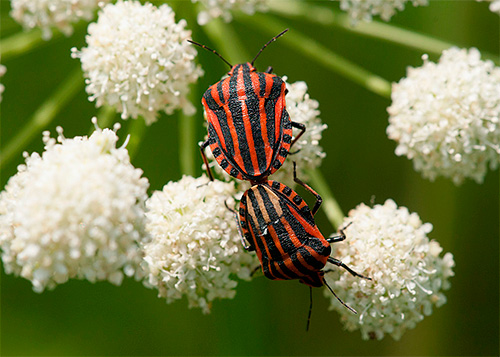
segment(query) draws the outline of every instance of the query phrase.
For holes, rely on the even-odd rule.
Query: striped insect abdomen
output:
[[[257,252],[264,275],[271,279],[285,280],[290,279],[298,279],[309,286],[322,286],[323,269],[331,252],[330,244],[325,240],[315,224],[311,213],[306,203],[290,188],[277,182],[270,181],[266,183],[253,186],[244,194],[240,206],[240,214],[243,231],[247,239]]]
[[[258,180],[275,172],[283,163],[289,151],[292,138],[292,131],[290,119],[285,107],[285,84],[281,78],[275,75],[257,72],[247,63],[234,66],[231,72],[231,76],[213,85],[205,92],[202,101],[206,111],[209,124],[209,142],[213,155],[224,170],[231,175],[239,179]]]

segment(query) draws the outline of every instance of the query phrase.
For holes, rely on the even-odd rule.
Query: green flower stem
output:
[[[116,117],[116,112],[114,108],[110,106],[106,105],[105,105],[100,108],[100,109],[97,115],[97,122],[99,127],[102,128],[106,128],[110,127],[113,123]]]
[[[359,84],[369,90],[385,98],[390,98],[391,88],[391,83],[379,76],[370,72],[337,54],[317,42],[312,38],[308,37],[295,29],[290,29],[292,34],[284,36],[279,40],[283,43],[296,50],[301,52],[310,58],[322,64],[329,69]],[[239,16],[237,20],[244,22],[258,30],[265,31],[268,35],[273,36],[289,26],[273,17],[268,15],[260,14],[256,14],[252,16]]]
[[[331,223],[336,230],[343,224],[344,217],[345,217],[339,205],[335,199],[322,173],[318,170],[308,170],[307,174],[310,178],[311,184],[323,198],[323,210]]]
[[[35,29],[28,32],[19,32],[4,39],[0,40],[0,55],[3,61],[17,56],[30,51],[34,49],[43,45],[47,44],[49,42],[42,38],[42,33],[39,29]],[[56,38],[61,36],[61,32],[53,29],[53,34],[52,39]]]
[[[233,28],[219,19],[214,19],[204,26],[205,32],[210,39],[214,47],[208,46],[211,48],[216,49],[218,53],[222,54],[225,59],[232,64],[241,63],[251,61],[250,55],[248,53],[246,48],[241,41]]]
[[[97,123],[98,127],[102,129],[105,128],[109,128],[113,122],[115,118],[116,114],[116,112],[114,108],[110,106],[105,105],[100,108],[98,113],[96,117],[97,119]],[[95,127],[93,123],[92,123],[90,128],[89,131],[89,136],[95,131]]]
[[[147,126],[143,118],[140,117],[136,119],[130,119],[128,130],[128,134],[130,135],[129,141],[127,145],[127,149],[129,153],[130,158],[133,159],[137,153],[143,138],[146,132]]]
[[[195,152],[197,147],[196,142],[196,117],[193,115],[186,115],[182,113],[178,116],[179,120],[178,126],[179,130],[178,141],[179,139],[179,156],[181,173],[187,175],[193,176],[196,174],[195,163]]]
[[[24,149],[24,147],[51,122],[65,105],[69,102],[80,89],[84,86],[84,82],[80,68],[78,68],[66,78],[66,79],[56,90],[53,95],[46,100],[35,112],[30,120],[26,124],[22,130],[0,151],[0,168],[2,168]]]
[[[300,18],[326,26],[333,26],[359,35],[384,41],[400,45],[427,53],[432,53],[440,55],[444,50],[454,46],[461,47],[456,44],[441,40],[431,36],[402,28],[391,24],[375,21],[368,22],[360,21],[354,26],[352,26],[352,20],[347,14],[322,6],[315,5],[313,2],[293,1],[271,1],[269,4],[270,10],[275,13],[290,18]],[[481,51],[483,58],[492,60],[498,65],[500,62],[499,56]]]

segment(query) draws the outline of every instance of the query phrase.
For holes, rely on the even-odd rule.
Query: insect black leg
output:
[[[346,239],[346,236],[344,232],[352,223],[352,220],[349,224],[339,230],[339,235],[331,235],[330,237],[326,238],[327,242],[331,243],[335,243],[340,242]]]
[[[324,285],[328,286],[327,287],[331,292],[343,306],[344,306],[349,310],[354,313],[357,314],[356,310],[355,310],[352,308],[339,298],[329,285],[327,284],[325,279],[323,279]]]
[[[250,275],[252,277],[256,274],[261,267],[259,266],[257,266],[257,267],[253,269]]]
[[[346,265],[341,261],[337,259],[332,257],[328,257],[327,261],[333,264],[343,268],[348,271],[351,275],[369,280],[373,280],[372,279],[364,276],[354,271]]]
[[[209,140],[206,141],[199,145],[202,158],[206,168],[206,170],[211,181],[214,181],[214,178],[209,165],[208,160],[205,153],[205,149],[209,144]]]
[[[319,209],[323,201],[321,196],[308,185],[306,184],[296,176],[296,164],[297,163],[293,162],[294,172],[293,170],[294,181],[302,186],[310,192],[315,196],[316,196],[316,201],[311,212],[313,216],[314,216]]]
[[[306,331],[309,331],[310,321],[312,312],[313,300],[312,288],[313,287],[309,286],[310,290],[310,306],[308,316],[307,322]]]
[[[271,74],[273,71],[273,67],[271,66],[269,66],[265,72],[266,73]]]
[[[237,226],[243,248],[248,251],[253,251],[256,249],[250,244],[246,244],[243,232],[241,226],[238,216],[238,213],[233,209],[228,206],[226,201],[224,201],[224,203],[227,209],[233,213],[233,216]]]
[[[301,130],[297,136],[293,139],[290,145],[290,148],[294,145],[297,140],[304,134],[306,130],[306,126],[304,124],[296,122],[291,121],[291,126]],[[294,152],[290,152],[292,155],[297,153],[301,150],[298,150]]]

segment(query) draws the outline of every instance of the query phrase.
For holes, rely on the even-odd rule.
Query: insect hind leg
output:
[[[346,265],[341,261],[337,259],[332,257],[328,257],[327,261],[333,264],[343,268],[348,271],[351,275],[369,280],[373,280],[372,279],[364,276],[356,272]]]
[[[321,196],[314,190],[308,185],[298,178],[296,174],[296,164],[294,160],[293,162],[293,175],[294,181],[302,186],[316,197],[316,201],[311,212],[313,216],[316,214],[320,207],[323,201]]]
[[[343,241],[346,239],[345,231],[352,223],[352,221],[344,227],[340,229],[339,228],[339,233],[338,235],[334,234],[327,238],[326,237],[327,242],[331,243],[335,243]]]
[[[206,141],[200,144],[199,145],[202,158],[203,161],[205,165],[206,170],[210,179],[210,181],[214,181],[214,178],[205,153],[205,148],[210,145],[209,144],[209,142],[211,141],[207,140]]]
[[[313,287],[309,286],[310,292],[310,304],[308,316],[306,329],[307,333],[309,331],[310,323],[312,313],[313,301],[313,297],[312,288]]]
[[[306,131],[306,127],[304,124],[296,122],[291,121],[291,126],[296,128],[300,130],[300,131],[297,135],[292,141],[290,145],[290,149],[292,147],[305,132]],[[293,152],[289,152],[290,156],[291,155],[297,154],[300,150],[300,149]]]
[[[325,279],[323,280],[324,284],[341,304],[349,310],[355,314],[358,312],[344,302],[343,300],[339,298],[333,290],[327,283]]]

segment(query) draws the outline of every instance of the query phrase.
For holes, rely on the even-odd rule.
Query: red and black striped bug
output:
[[[208,145],[219,164],[228,174],[238,179],[261,182],[281,167],[293,144],[304,132],[306,127],[302,124],[291,121],[286,110],[285,95],[287,91],[285,83],[279,76],[272,74],[271,66],[266,72],[257,72],[253,65],[256,59],[269,44],[288,31],[288,29],[274,37],[264,45],[252,61],[242,64],[232,65],[214,50],[193,41],[187,41],[213,52],[231,67],[228,77],[210,86],[203,95],[202,102],[207,115],[208,125],[208,139],[200,145],[201,153],[209,175],[213,179],[204,150]],[[292,139],[292,127],[300,129],[300,133]]]
[[[325,239],[314,222],[314,216],[322,204],[322,197],[309,186],[296,177],[295,166],[294,162],[294,181],[301,185],[316,196],[316,202],[312,210],[302,198],[293,190],[289,187],[276,181],[261,182],[253,186],[245,192],[240,202],[239,215],[239,223],[242,242],[245,249],[249,251],[256,251],[260,261],[262,270],[266,277],[273,280],[284,280],[297,279],[311,288],[311,302],[307,327],[308,329],[312,303],[312,287],[319,287],[326,285],[335,297],[347,308],[356,314],[356,311],[343,302],[325,281],[323,269],[328,262],[343,268],[353,275],[370,280],[362,275],[355,272],[341,261],[330,256],[331,250],[330,243],[340,242],[346,238],[342,229],[339,234]]]

